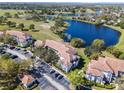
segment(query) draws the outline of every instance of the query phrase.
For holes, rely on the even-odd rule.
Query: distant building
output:
[[[66,43],[62,42],[60,42],[52,40],[41,41],[37,40],[35,43],[35,46],[41,46],[39,45],[46,47],[46,46],[52,49],[57,53],[60,58],[59,63],[62,69],[66,72],[67,72],[78,65],[79,61],[79,56],[77,56],[76,51],[72,46]]]
[[[112,80],[115,79],[120,76],[124,75],[124,60],[120,60],[115,58],[105,57],[106,58],[102,57],[99,57],[98,60],[91,60],[90,64],[89,62],[88,68],[86,72],[86,77],[88,80],[95,81],[95,82],[104,84],[105,83],[111,83]]]
[[[27,47],[29,44],[30,43],[32,42],[32,36],[27,34],[27,33],[22,32],[20,31],[16,31],[10,30],[8,31],[7,29],[6,34],[8,34],[14,37],[16,40],[19,46],[23,47]]]
[[[22,84],[27,88],[30,88],[35,84],[36,80],[37,79],[35,79],[30,75],[24,75],[22,79],[21,80]]]

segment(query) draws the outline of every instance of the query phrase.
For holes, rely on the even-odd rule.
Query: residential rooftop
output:
[[[116,59],[117,58],[104,57],[106,58],[102,57],[99,57],[98,60],[91,60],[90,64],[89,62],[88,68],[86,72],[88,74],[90,74],[94,76],[102,76],[103,74],[101,73],[105,71],[106,72],[110,72],[116,75],[118,75],[119,71],[124,72],[124,60]]]
[[[30,37],[30,35],[24,32],[11,30],[7,30],[6,33],[7,34],[18,37],[19,40],[23,42],[24,41],[26,40],[29,35]]]
[[[65,65],[67,66],[71,64],[70,63],[72,60],[74,56],[75,54],[76,56],[76,50],[70,45],[64,42],[59,41],[49,40],[43,41],[37,40],[35,43],[36,46],[41,46],[39,45],[43,46],[47,46],[55,50],[59,53],[61,62]]]
[[[23,84],[28,84],[35,80],[31,75],[24,75],[24,76],[21,81],[22,81]]]

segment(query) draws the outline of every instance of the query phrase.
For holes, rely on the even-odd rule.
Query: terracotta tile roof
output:
[[[23,84],[27,84],[30,83],[35,80],[31,75],[24,75],[24,76],[21,81],[22,81]]]
[[[94,64],[95,65],[97,61],[95,60],[91,60],[91,62],[90,62],[87,70],[86,73],[96,76],[101,76],[102,74],[100,70],[99,72],[99,70],[94,68]]]
[[[120,71],[124,72],[124,60],[117,59],[106,57],[107,63],[111,68],[116,75],[118,74],[118,71]]]
[[[88,68],[87,73],[92,75],[95,76],[102,76],[102,74],[99,70],[91,68]]]
[[[65,44],[64,42],[60,42],[51,40],[46,40],[45,42],[45,46],[47,46],[56,50],[57,52],[58,50],[58,52],[61,56],[61,61],[64,65],[69,66],[71,61],[73,58],[73,57],[76,53],[75,49],[69,45]]]
[[[99,56],[98,60],[91,60],[91,61],[88,66],[88,68],[86,72],[87,74],[91,74],[96,76],[100,75],[101,76],[103,71],[108,71],[116,74],[117,75],[118,75],[118,71],[123,71],[124,73],[124,60],[120,60],[115,58],[105,57],[106,58],[100,57]]]
[[[63,62],[61,63],[67,66],[69,66],[71,62],[71,60],[75,57],[76,51],[72,46],[64,42],[57,41],[51,40],[47,40],[43,42],[44,41],[37,40],[35,44],[37,46],[41,46],[39,45],[43,46],[47,46],[55,50],[59,53],[60,57],[61,60],[59,61]]]
[[[105,70],[112,72],[113,72],[113,71],[106,62],[107,62],[107,59],[103,58],[104,57],[99,57],[97,61],[96,62],[95,64],[94,62],[93,68],[96,68],[103,71],[107,71]],[[98,62],[99,62],[99,63],[98,64]],[[100,68],[98,68],[98,67],[99,67]]]
[[[25,41],[29,35],[26,33],[20,31],[8,30],[7,29],[6,34],[12,35],[18,37],[21,42]]]

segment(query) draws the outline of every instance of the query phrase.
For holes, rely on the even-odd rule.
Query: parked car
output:
[[[90,87],[82,85],[79,85],[78,87],[77,85],[75,89],[78,90],[92,90]]]
[[[60,75],[56,78],[59,80],[63,79],[64,76]]]
[[[15,48],[16,51],[22,50],[19,48]]]
[[[50,73],[51,74],[55,73],[55,70],[51,70]]]
[[[61,74],[58,73],[53,74],[55,75],[55,79],[56,78]]]
[[[6,52],[5,51],[1,51],[0,54],[5,54]]]
[[[10,46],[9,49],[11,49],[11,50],[16,48],[14,46]]]
[[[14,59],[19,57],[16,55],[12,55],[11,54],[10,58]]]
[[[27,52],[24,52],[24,54],[28,54],[30,52],[25,51]]]

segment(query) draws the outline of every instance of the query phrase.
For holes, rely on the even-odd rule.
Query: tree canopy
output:
[[[11,89],[15,89],[19,84],[18,79],[17,81],[17,77],[21,70],[23,69],[23,71],[27,71],[32,63],[30,60],[29,62],[29,60],[18,63],[10,59],[5,59],[2,57],[0,57],[0,89],[2,86],[2,89],[7,89],[7,90]]]
[[[92,47],[100,49],[103,48],[105,43],[104,40],[96,39],[92,42],[92,46],[91,44]]]
[[[25,27],[23,23],[21,23],[17,26],[23,31],[24,27]]]
[[[45,47],[39,47],[35,49],[34,50],[34,54],[42,59],[43,59],[47,62],[52,64],[56,64],[59,60],[59,58],[55,51],[47,47],[43,48]]]
[[[35,25],[33,24],[32,23],[29,27],[29,29],[35,29]]]
[[[85,41],[79,38],[73,38],[70,43],[71,43],[71,45],[77,48],[82,47],[85,43]]]
[[[97,39],[93,41],[91,45],[92,46],[90,46],[86,48],[85,47],[84,53],[92,59],[97,59],[102,53],[100,52],[104,50],[104,44],[105,44],[103,40]]]

